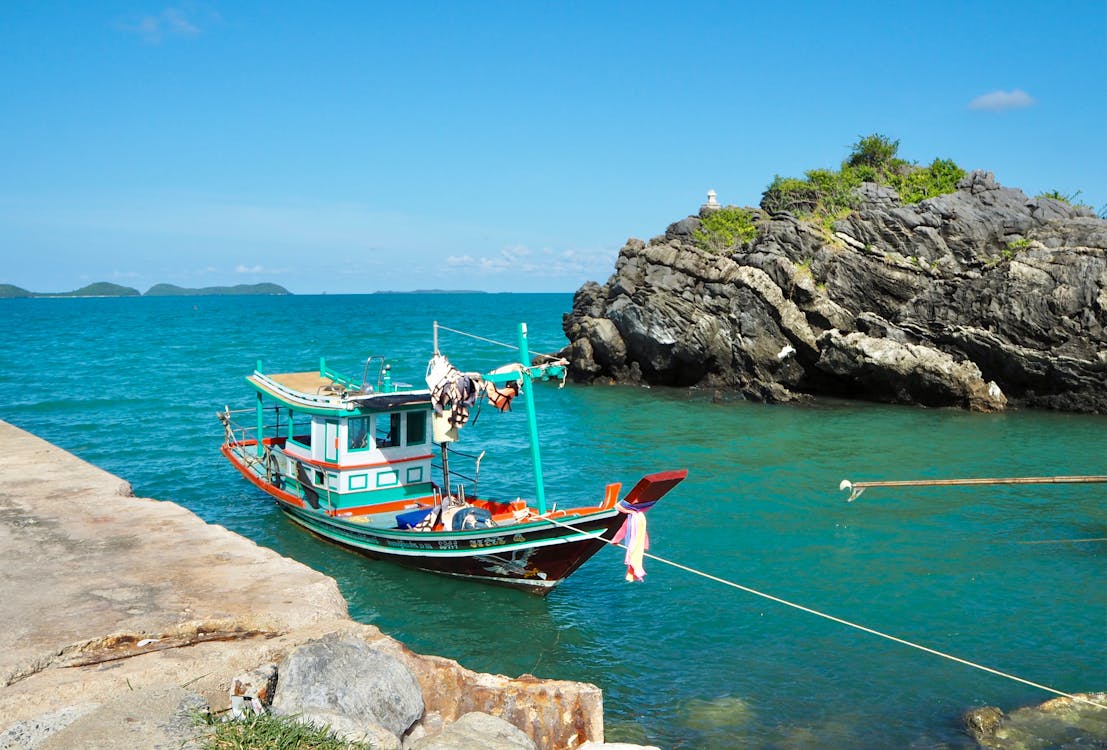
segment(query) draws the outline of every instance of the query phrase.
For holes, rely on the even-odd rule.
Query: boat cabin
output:
[[[260,369],[246,379],[257,392],[257,434],[265,436],[257,448],[258,457],[273,462],[273,472],[299,484],[308,499],[337,514],[354,513],[370,504],[401,503],[433,496],[431,424],[432,409],[429,390],[403,390],[403,386],[386,379],[380,390],[353,385],[349,380],[329,371],[322,362],[319,372],[263,374]]]

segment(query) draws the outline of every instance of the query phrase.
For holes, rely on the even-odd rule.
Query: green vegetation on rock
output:
[[[878,170],[897,161],[896,155],[898,151],[899,141],[894,141],[880,134],[874,134],[862,137],[854,145],[852,150],[844,165],[851,168],[868,167]]]
[[[1082,191],[1078,190],[1070,194],[1066,194],[1056,190],[1046,191],[1035,196],[1037,198],[1048,198],[1059,201],[1072,206],[1085,207],[1089,209],[1094,208],[1089,204],[1078,199]],[[1100,218],[1106,218],[1101,215]]]
[[[708,252],[721,253],[738,245],[753,240],[757,235],[757,228],[754,222],[754,215],[749,209],[727,206],[706,214],[702,219],[700,228],[693,233],[693,240],[697,246]]]
[[[903,203],[910,204],[955,191],[958,182],[966,172],[951,160],[937,158],[928,166],[922,167],[897,157],[899,141],[877,134],[859,138],[839,170],[817,169],[806,171],[804,179],[776,176],[763,194],[761,208],[771,212],[789,211],[800,217],[822,220],[839,216],[857,206],[856,189],[867,181],[894,188]]]

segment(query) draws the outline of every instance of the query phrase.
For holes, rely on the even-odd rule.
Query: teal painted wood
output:
[[[518,328],[519,351],[523,369],[524,384],[523,392],[527,418],[531,457],[535,482],[535,499],[538,512],[542,514],[547,513],[537,425],[536,409],[533,394],[533,379],[530,367],[530,357],[527,336],[527,323],[519,323]]]

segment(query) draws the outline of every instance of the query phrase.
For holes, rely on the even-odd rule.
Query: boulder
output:
[[[272,706],[273,714],[300,715],[319,724],[329,724],[347,734],[374,733],[379,726],[399,738],[422,716],[424,708],[422,693],[418,680],[402,661],[356,637],[332,634],[296,648],[279,664],[277,688]],[[337,716],[342,716],[341,726],[334,726]]]
[[[956,362],[951,355],[931,347],[900,342],[889,338],[875,338],[859,332],[843,335],[835,329],[820,336],[820,357],[816,364],[820,370],[849,385],[850,390],[865,391],[891,403],[911,403],[929,406],[957,406],[978,411],[1000,411],[1006,406],[1006,399],[995,383],[985,383],[978,368],[971,361]]]
[[[424,737],[408,744],[404,750],[536,750],[536,744],[525,733],[506,721],[481,712],[471,712],[463,715],[443,730],[440,734]]]

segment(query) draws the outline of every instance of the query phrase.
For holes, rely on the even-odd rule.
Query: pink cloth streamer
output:
[[[620,507],[620,512],[624,512],[627,516],[623,524],[612,540],[615,544],[626,539],[626,548],[625,563],[627,567],[626,580],[630,582],[644,580],[645,573],[643,560],[644,553],[649,547],[649,543],[645,514],[638,511],[632,510],[625,510]]]

